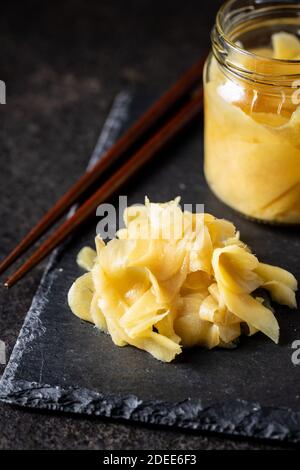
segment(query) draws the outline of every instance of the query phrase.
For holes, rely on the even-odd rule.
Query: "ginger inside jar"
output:
[[[288,2],[268,2],[230,1],[220,10],[212,35],[213,49],[207,61],[204,73],[205,99],[205,176],[212,191],[225,203],[245,215],[261,221],[289,224],[300,224],[300,42],[298,35],[300,28],[300,6],[293,5]],[[254,8],[248,8],[252,2]]]

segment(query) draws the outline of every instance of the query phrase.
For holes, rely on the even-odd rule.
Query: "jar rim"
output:
[[[212,40],[215,41],[214,33],[217,33],[221,40],[222,44],[227,46],[228,52],[232,52],[256,61],[262,61],[267,62],[270,64],[275,64],[280,67],[281,65],[286,67],[288,65],[293,66],[297,68],[297,72],[288,75],[300,75],[300,60],[288,59],[281,59],[270,57],[265,57],[255,52],[245,49],[235,42],[225,30],[224,24],[232,6],[241,0],[226,0],[224,4],[219,9],[217,14],[215,27],[212,33]],[[254,13],[254,7],[265,3],[267,5],[272,6],[272,3],[276,4],[277,8],[281,7],[288,8],[292,8],[298,11],[300,17],[300,3],[295,4],[290,1],[285,3],[284,1],[260,0],[253,0],[247,9],[248,13],[250,12]],[[237,12],[241,10],[236,9]],[[282,75],[287,75],[286,73]]]

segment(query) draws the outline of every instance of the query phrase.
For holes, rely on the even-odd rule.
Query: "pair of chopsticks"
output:
[[[98,189],[76,211],[71,217],[67,219],[45,240],[19,269],[5,281],[5,287],[11,287],[42,260],[82,224],[87,218],[93,214],[98,206],[109,197],[160,150],[176,135],[182,130],[200,113],[202,106],[202,98],[201,77],[205,60],[201,60],[192,67],[135,122],[132,126],[104,155],[92,168],[86,171],[83,175],[56,203],[29,232],[10,254],[0,263],[0,275],[44,234],[48,228],[54,224],[103,174],[119,162],[120,164]],[[120,162],[123,158],[138,141],[149,134],[156,124],[160,126],[125,162]],[[167,120],[160,124],[163,118]]]

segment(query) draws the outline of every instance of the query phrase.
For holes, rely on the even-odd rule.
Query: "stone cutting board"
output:
[[[292,343],[300,337],[300,312],[276,306],[277,317],[281,328],[280,344],[276,345],[261,334],[242,339],[237,349],[208,351],[198,348],[186,351],[171,364],[161,363],[146,353],[130,347],[117,348],[109,337],[71,314],[66,301],[69,286],[82,272],[75,262],[76,254],[83,245],[92,245],[97,221],[96,217],[52,256],[27,316],[0,385],[0,399],[7,403],[35,408],[109,417],[145,423],[259,438],[274,439],[300,443],[300,366],[292,363]],[[289,229],[257,224],[243,218],[217,200],[208,189],[202,173],[202,123],[199,122],[170,146],[122,190],[121,194],[127,194],[129,204],[143,202],[145,194],[153,201],[166,201],[180,195],[183,203],[204,203],[206,211],[233,221],[241,232],[242,239],[249,244],[262,261],[279,265],[291,271],[300,279],[300,239],[299,228]],[[123,92],[117,98],[103,129],[94,156],[104,151],[146,106],[146,101]]]

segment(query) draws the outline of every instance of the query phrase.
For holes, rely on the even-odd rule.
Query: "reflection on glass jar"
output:
[[[258,220],[290,224],[300,222],[300,41],[298,37],[300,30],[300,5],[291,2],[262,0],[258,1],[230,0],[219,11],[212,35],[212,51],[207,61],[204,73],[205,101],[205,173],[208,184],[216,195],[227,204],[242,213]]]

